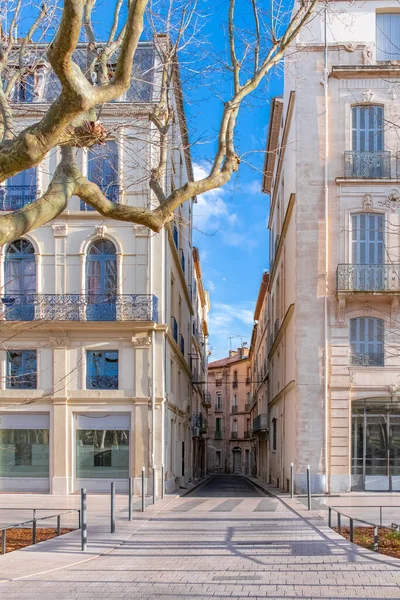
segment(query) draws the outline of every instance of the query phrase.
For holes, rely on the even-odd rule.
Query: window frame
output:
[[[349,319],[350,365],[361,367],[368,366],[385,367],[385,320],[377,317],[370,317],[360,316]],[[376,362],[371,362],[371,355],[373,360],[373,356]],[[360,336],[362,331],[362,337],[357,338],[356,336]],[[371,335],[375,338],[371,340]]]
[[[38,356],[37,349],[8,349],[6,356],[6,389],[38,389]],[[10,353],[21,353],[21,374],[16,375],[12,375],[11,371],[12,363]],[[19,377],[27,377],[32,379],[32,385],[10,385],[10,381]],[[34,358],[35,368],[34,372],[27,373],[25,365],[28,361],[28,353],[33,355],[30,359]]]
[[[119,377],[120,373],[119,364],[119,350],[95,350],[87,349],[86,352],[86,390],[108,390],[112,389],[117,390],[119,389]],[[117,371],[116,375],[108,375],[105,372],[98,375],[93,375],[90,370],[93,363],[93,359],[95,354],[102,354],[101,369],[103,371],[105,371],[106,363],[106,354],[116,354],[117,358],[116,364],[117,366],[116,371]],[[109,376],[110,378],[115,377],[116,379],[116,386],[96,386],[90,385],[90,379],[96,377],[101,381],[100,378],[104,378],[105,381]]]

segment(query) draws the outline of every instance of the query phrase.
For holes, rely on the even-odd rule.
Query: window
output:
[[[118,203],[119,201],[118,161],[118,148],[115,141],[109,141],[103,145],[96,145],[88,150],[88,179],[98,185],[102,191],[110,201]],[[83,201],[81,202],[81,210],[95,210]]]
[[[129,430],[77,430],[76,435],[76,474],[77,478],[125,478],[129,477]]]
[[[277,420],[278,419],[274,418],[272,420],[272,450],[275,451],[277,450]]]
[[[117,271],[116,249],[113,243],[108,240],[102,239],[91,244],[88,250],[86,271],[87,287],[87,312],[86,316],[87,320],[116,320],[116,314]]]
[[[1,473],[2,477],[40,477],[47,478],[49,475],[49,429],[27,429],[0,429],[0,455]]]
[[[238,431],[238,421],[235,419],[234,418],[232,425],[232,431],[233,433],[237,433]]]
[[[222,459],[221,452],[220,450],[216,450],[216,454],[215,455],[216,459],[215,460],[215,464],[216,468],[221,468],[222,463]]]
[[[216,395],[216,409],[219,410],[222,408],[222,396],[221,392],[217,392]]]
[[[172,394],[174,391],[174,380],[175,376],[174,363],[172,359],[170,362],[170,390]]]
[[[219,416],[218,418],[217,416],[215,425],[216,433],[216,437],[219,438],[222,436],[222,420]]]
[[[376,18],[376,59],[379,61],[383,61],[400,60],[400,13],[377,13]]]
[[[35,98],[34,90],[35,91],[34,73],[28,73],[23,76],[19,76],[19,78],[15,84],[13,90],[11,98],[12,102],[33,102]]]
[[[37,355],[36,350],[11,350],[7,352],[7,374],[6,385],[7,389],[36,389],[37,385]]]
[[[7,320],[32,320],[34,317],[34,295],[36,292],[36,263],[33,245],[28,241],[23,239],[19,239],[9,245],[7,249],[5,263],[5,296],[2,301],[5,307]]]
[[[237,407],[238,404],[237,399],[237,394],[234,394],[233,397],[233,406]]]
[[[350,335],[351,357],[351,364],[363,366],[384,366],[384,322],[382,319],[366,317],[355,318],[350,320]]]
[[[87,389],[118,389],[118,351],[87,351]]]
[[[20,209],[36,200],[36,192],[37,188],[36,181],[36,168],[30,168],[14,175],[6,181],[5,186],[0,186],[0,211],[8,211]]]
[[[384,215],[365,213],[361,213],[352,215],[352,264],[362,265],[384,264],[384,242],[385,226]]]

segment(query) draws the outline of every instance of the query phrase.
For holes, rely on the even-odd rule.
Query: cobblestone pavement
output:
[[[212,479],[188,496],[173,500],[148,517],[130,538],[108,554],[55,570],[41,574],[0,584],[0,594],[4,599],[49,600],[98,600],[127,598],[176,600],[218,598],[282,598],[367,599],[400,598],[400,562],[360,550],[333,533],[315,515],[309,522],[293,510],[302,506],[294,501],[282,503],[279,499],[263,495],[243,478],[223,477]],[[129,525],[120,521],[120,527]],[[20,551],[21,560],[26,556]],[[34,551],[40,551],[40,544]]]

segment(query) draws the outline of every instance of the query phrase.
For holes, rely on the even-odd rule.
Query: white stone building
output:
[[[177,210],[175,222],[156,235],[144,227],[104,218],[73,196],[66,211],[59,218],[1,249],[0,262],[1,311],[0,332],[0,491],[48,491],[53,494],[69,494],[85,487],[90,491],[109,491],[110,481],[116,481],[117,491],[127,490],[129,476],[134,478],[135,492],[139,491],[143,465],[150,490],[156,465],[158,494],[161,489],[161,465],[165,471],[165,489],[170,491],[192,478],[192,378],[190,352],[196,338],[198,295],[192,259],[192,200]],[[103,106],[101,118],[111,136],[106,145],[79,152],[83,172],[102,187],[109,199],[128,205],[140,205],[154,202],[148,187],[148,174],[157,157],[157,135],[148,118],[157,94],[160,71],[157,55],[151,42],[139,45],[134,64],[131,88],[122,99]],[[39,118],[57,92],[58,81],[44,64],[37,64],[34,73],[15,88],[14,107],[20,128]],[[57,163],[59,149],[54,149],[38,168],[15,176],[0,187],[1,211],[18,208],[35,199],[46,187]],[[175,74],[172,99],[176,113],[165,181],[166,190],[193,177],[179,79]],[[207,322],[208,307],[202,305],[203,321]],[[204,324],[202,344],[206,344],[207,328]]]
[[[400,9],[396,0],[328,1],[326,14],[322,1],[317,15],[300,35],[293,52],[285,60],[284,97],[274,99],[271,109],[263,190],[271,195],[270,234],[270,269],[269,426],[270,462],[269,479],[284,490],[289,485],[290,463],[294,463],[297,492],[305,489],[306,466],[311,465],[313,492],[384,491],[400,489],[400,360],[398,351],[400,274],[399,264],[400,198],[399,137],[400,115]],[[275,427],[275,449],[271,449],[272,428]]]

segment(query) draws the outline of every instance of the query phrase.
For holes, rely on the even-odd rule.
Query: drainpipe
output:
[[[151,334],[151,391],[152,429],[151,452],[151,465],[153,470],[155,467],[155,331],[153,327]],[[149,236],[149,279],[150,281],[149,290],[151,296],[153,293],[153,275],[154,271],[153,266],[153,236],[151,233]]]
[[[329,465],[329,459],[328,455],[329,447],[329,385],[328,381],[329,371],[329,344],[328,337],[329,333],[328,318],[328,304],[329,282],[328,272],[329,270],[329,190],[328,181],[329,173],[328,168],[329,150],[328,146],[329,142],[329,119],[328,88],[328,53],[327,30],[327,19],[328,15],[327,10],[327,0],[324,7],[324,74],[323,78],[324,92],[325,133],[324,192],[325,234],[325,280],[324,313],[325,358],[324,371],[324,396],[325,404],[324,408],[325,420],[325,493],[329,493],[330,489],[330,485],[328,473]]]

